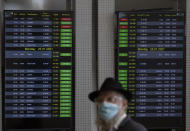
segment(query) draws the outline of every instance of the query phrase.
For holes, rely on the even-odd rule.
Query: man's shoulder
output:
[[[130,118],[128,118],[125,120],[124,121],[121,128],[119,129],[122,129],[118,131],[147,131],[147,129],[141,124],[137,122]]]
[[[147,131],[147,129],[141,124],[137,122],[132,119],[131,118],[128,122],[128,123],[131,127],[131,129],[132,127],[134,131]]]

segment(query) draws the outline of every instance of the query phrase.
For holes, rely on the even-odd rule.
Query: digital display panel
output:
[[[38,129],[41,131],[44,129],[54,129],[60,131],[74,131],[75,127],[74,121],[74,34],[73,13],[66,11],[40,11],[6,10],[4,13],[4,44],[3,50],[4,60],[3,75],[4,73],[3,82],[3,107],[4,111],[3,116],[3,126],[4,130],[19,129]]]
[[[133,118],[142,123],[149,128],[183,128],[185,121],[184,115],[185,109],[184,110],[185,96],[185,23],[185,14],[182,12],[117,12],[117,36],[115,48],[115,67],[116,79],[122,84],[125,89],[130,91],[133,93],[134,97],[128,108],[128,112]]]

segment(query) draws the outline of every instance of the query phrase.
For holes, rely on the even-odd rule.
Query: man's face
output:
[[[114,91],[105,91],[101,92],[96,100],[96,102],[98,106],[102,104],[103,102],[107,102],[112,103],[118,105],[118,107],[121,107],[119,111],[125,111],[125,109],[128,103],[126,99],[124,98],[118,93]]]

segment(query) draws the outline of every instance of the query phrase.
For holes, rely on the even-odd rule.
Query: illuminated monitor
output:
[[[128,112],[133,118],[142,123],[149,128],[184,128],[185,123],[185,119],[184,115],[185,111],[185,59],[185,22],[185,14],[182,12],[117,12],[117,32],[116,36],[117,38],[115,46],[116,50],[115,55],[115,70],[116,78],[123,86],[127,90],[131,91],[134,95],[133,101],[129,104]]]
[[[66,11],[44,11],[10,10],[4,10],[4,33],[3,56],[3,130],[7,131],[11,130],[32,129],[50,131],[54,130],[59,131],[74,131],[75,128],[74,101],[74,38],[73,13]]]

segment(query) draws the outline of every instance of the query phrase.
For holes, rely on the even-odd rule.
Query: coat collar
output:
[[[126,124],[130,119],[131,121],[131,118],[128,114],[127,117],[123,120],[119,126],[119,128],[117,129],[119,129],[126,125]]]
[[[120,125],[127,116],[127,114],[123,114],[114,125],[114,129],[118,130],[116,129],[118,129]]]

